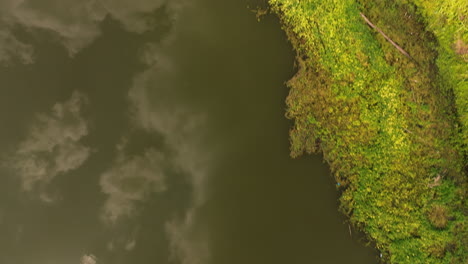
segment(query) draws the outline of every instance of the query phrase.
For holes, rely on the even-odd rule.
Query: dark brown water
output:
[[[267,15],[260,23],[246,5],[255,3],[236,0],[198,0],[169,11],[160,10],[151,14],[156,27],[144,34],[131,33],[123,29],[118,21],[109,17],[100,24],[101,34],[71,59],[61,44],[40,33],[33,34],[19,27],[17,34],[34,45],[36,52],[36,62],[30,65],[14,64],[0,69],[0,119],[3,125],[0,131],[0,145],[3,150],[0,195],[0,264],[95,264],[81,259],[85,255],[95,255],[98,264],[182,263],[187,264],[233,264],[376,263],[376,253],[350,236],[348,225],[338,211],[338,194],[328,168],[318,155],[293,160],[289,156],[288,130],[291,124],[284,116],[287,91],[284,82],[294,75],[294,54],[276,17]],[[68,102],[74,90],[87,98],[79,114],[88,125],[88,132],[78,142],[89,148],[89,156],[77,168],[61,173],[30,191],[21,191],[21,171],[13,168],[11,159],[31,135],[38,113],[51,116],[53,104]],[[114,222],[103,216],[108,201],[118,220]],[[58,118],[56,124],[72,124],[76,119]],[[134,209],[125,214],[121,213],[127,205]],[[39,135],[53,132],[39,128]],[[65,130],[48,140],[57,140]],[[39,199],[45,193],[50,199]],[[102,180],[109,174],[109,182]],[[58,155],[40,153],[35,155]]]

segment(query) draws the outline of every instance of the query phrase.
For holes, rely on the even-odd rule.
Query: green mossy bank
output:
[[[287,117],[294,120],[294,126],[290,132],[291,156],[296,157],[304,153],[322,152],[332,171],[341,192],[341,208],[355,226],[363,230],[381,252],[383,262],[421,264],[464,263],[468,258],[466,188],[466,153],[468,142],[467,32],[468,8],[464,0],[433,1],[419,0],[269,0],[270,9],[279,16],[297,54],[297,73],[288,83],[290,93],[287,99]],[[404,54],[364,21],[361,12],[409,55]]]

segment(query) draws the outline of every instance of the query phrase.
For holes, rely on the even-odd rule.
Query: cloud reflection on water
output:
[[[81,93],[75,91],[69,100],[54,105],[51,112],[38,114],[28,133],[26,138],[18,145],[17,149],[8,165],[15,170],[21,179],[22,190],[30,192],[39,189],[41,199],[47,202],[53,202],[52,198],[45,192],[47,185],[56,177],[78,168],[87,160],[91,152],[90,148],[86,146],[81,142],[82,138],[88,135],[88,125],[86,120],[81,116],[82,108],[88,99]]]
[[[16,34],[17,29],[21,29],[34,35],[38,30],[49,35],[64,46],[72,57],[82,49],[90,44],[101,34],[100,24],[108,15],[118,21],[129,31],[137,33],[143,33],[153,29],[158,24],[148,14],[164,5],[170,9],[178,9],[183,1],[179,0],[134,0],[130,2],[126,0],[44,0],[39,2],[32,0],[2,0],[0,4],[0,63],[7,64],[14,62],[29,64],[34,62],[34,49],[32,45],[24,40]]]
[[[210,242],[203,236],[195,232],[199,210],[206,198],[206,182],[212,155],[203,141],[203,130],[207,121],[203,113],[195,111],[179,100],[172,91],[179,88],[177,66],[167,49],[177,38],[177,30],[173,30],[163,41],[155,43],[148,42],[140,57],[141,62],[147,66],[145,70],[136,76],[128,94],[128,99],[131,105],[130,114],[134,128],[163,136],[168,153],[150,146],[138,154],[128,154],[124,147],[117,150],[116,158],[100,176],[99,183],[102,193],[106,196],[101,212],[101,218],[106,225],[112,226],[121,219],[134,217],[140,206],[158,193],[162,195],[170,188],[178,188],[167,183],[168,171],[174,171],[187,176],[186,180],[192,187],[192,194],[189,208],[181,214],[170,216],[162,228],[166,233],[173,261],[188,264],[208,263]],[[137,0],[130,3],[126,0],[45,0],[40,3],[30,0],[5,0],[0,3],[0,64],[22,63],[34,64],[34,47],[27,39],[42,36],[48,36],[47,40],[62,44],[72,58],[102,34],[100,24],[108,15],[119,22],[128,31],[136,33],[146,33],[158,25],[149,14],[160,7],[167,8],[172,20],[176,20],[187,0]],[[91,154],[91,148],[81,142],[89,133],[88,123],[81,115],[82,107],[88,98],[76,91],[70,100],[55,105],[51,113],[39,115],[28,136],[20,145],[11,165],[21,177],[23,189],[30,191],[39,186],[42,200],[48,201],[52,199],[45,191],[47,184],[59,175],[63,175],[82,166]],[[134,234],[124,248],[130,251],[137,245],[137,238]],[[82,263],[95,264],[97,259],[92,255],[84,255]]]
[[[172,259],[184,264],[197,264],[208,263],[209,255],[209,242],[204,236],[196,235],[195,231],[198,211],[206,199],[206,182],[209,171],[212,155],[207,145],[203,143],[203,133],[207,120],[203,113],[199,113],[177,99],[174,95],[182,91],[173,91],[181,88],[177,77],[179,73],[175,62],[165,55],[169,53],[164,48],[158,49],[151,47],[146,53],[145,60],[152,62],[147,70],[135,78],[134,85],[129,93],[130,99],[133,106],[133,115],[134,123],[143,129],[163,135],[166,143],[175,153],[171,163],[174,168],[188,175],[188,181],[193,185],[191,207],[184,213],[182,218],[174,218],[166,223],[166,231],[170,244]],[[147,57],[152,55],[153,59]]]

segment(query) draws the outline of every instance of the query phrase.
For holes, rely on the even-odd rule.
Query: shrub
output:
[[[443,229],[447,226],[448,220],[448,212],[446,208],[442,206],[438,205],[434,205],[431,209],[428,214],[428,217],[430,221],[433,226],[439,229]]]

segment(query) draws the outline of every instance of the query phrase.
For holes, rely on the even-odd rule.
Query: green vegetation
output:
[[[468,70],[467,66],[468,58],[468,30],[467,26],[468,14],[468,3],[464,0],[447,0],[443,1],[421,0],[413,0],[415,6],[418,7],[418,11],[427,23],[427,29],[433,32],[437,38],[439,45],[437,49],[439,56],[437,60],[437,64],[441,76],[444,80],[447,88],[453,89],[456,96],[455,101],[463,130],[461,130],[461,137],[466,148],[468,148],[468,117]],[[406,0],[398,0],[401,2],[409,2]]]
[[[448,221],[448,213],[446,208],[442,206],[436,205],[434,206],[433,206],[429,212],[428,217],[432,225],[437,228],[442,229],[446,228]]]
[[[298,73],[288,82],[290,93],[287,99],[287,116],[295,121],[290,133],[292,157],[296,157],[304,153],[322,152],[341,188],[341,208],[353,224],[361,229],[383,254],[383,260],[392,263],[430,264],[461,263],[468,259],[466,217],[466,132],[461,129],[468,124],[466,74],[468,70],[465,53],[461,52],[467,36],[465,24],[466,5],[459,1],[457,10],[455,4],[400,0],[269,0],[271,10],[279,15],[297,54]],[[410,56],[406,56],[362,19],[361,12]],[[443,18],[446,24],[440,26],[437,21]],[[433,15],[435,9],[438,15]]]

